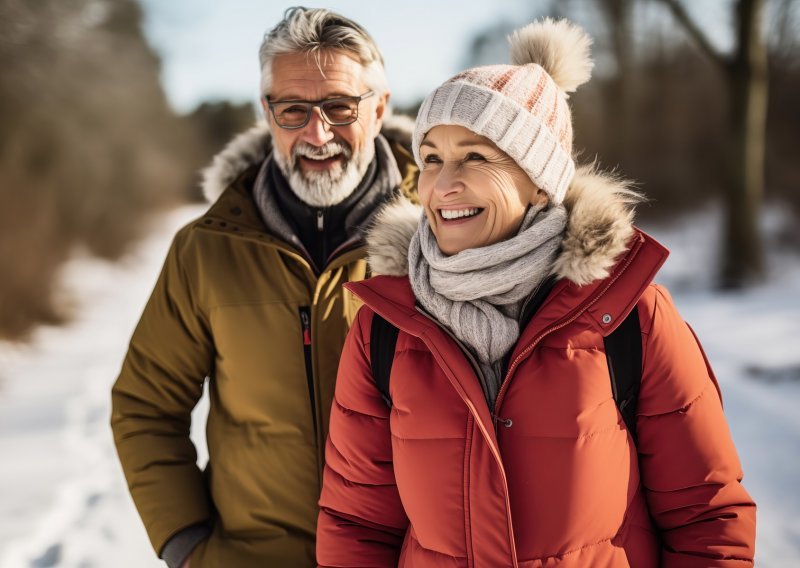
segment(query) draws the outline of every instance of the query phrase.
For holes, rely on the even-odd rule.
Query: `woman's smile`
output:
[[[449,208],[442,208],[438,211],[443,225],[447,226],[455,224],[459,224],[473,220],[485,210],[483,208],[473,207],[465,207],[455,208],[451,207]]]

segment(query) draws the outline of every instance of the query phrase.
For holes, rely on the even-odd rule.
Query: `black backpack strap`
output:
[[[638,307],[635,307],[626,318],[604,341],[612,389],[614,399],[626,425],[635,442],[636,440],[636,412],[641,381],[642,369],[642,341]]]
[[[370,338],[370,358],[373,378],[378,389],[388,407],[392,408],[392,402],[389,392],[390,375],[394,357],[396,344],[399,331],[397,327],[387,321],[375,312],[373,315]]]
[[[642,372],[642,349],[640,323],[638,308],[634,308],[623,322],[604,341],[613,395],[624,421],[635,442],[636,440],[636,412]],[[374,312],[370,337],[370,356],[373,379],[385,403],[391,408],[392,402],[389,392],[390,377],[399,329]]]

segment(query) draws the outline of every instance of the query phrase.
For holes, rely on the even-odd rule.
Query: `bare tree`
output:
[[[704,53],[719,65],[727,82],[730,101],[730,133],[727,150],[727,180],[725,191],[726,210],[724,247],[719,284],[724,288],[740,288],[764,276],[764,265],[762,245],[758,226],[764,190],[764,170],[768,83],[767,48],[761,30],[765,0],[739,0],[735,3],[736,43],[733,53],[729,56],[721,53],[714,47],[686,10],[679,0],[661,0],[671,11],[675,18]]]
[[[135,0],[100,1],[96,0],[0,0],[0,249],[0,339],[23,337],[37,322],[59,322],[65,314],[54,295],[58,270],[76,245],[102,256],[115,259],[147,227],[143,221],[154,208],[176,202],[185,188],[193,184],[195,167],[190,152],[196,140],[183,118],[175,116],[169,108],[159,81],[159,61],[142,32],[143,12]]]
[[[633,58],[632,19],[633,0],[600,0],[599,5],[609,25],[611,36],[611,45],[617,67],[616,75],[610,85],[607,103],[610,115],[617,125],[617,131],[611,142],[613,156],[620,162],[626,161],[632,138],[632,125],[631,112],[633,104],[634,74]]]

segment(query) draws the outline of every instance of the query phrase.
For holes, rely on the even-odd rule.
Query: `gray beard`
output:
[[[361,152],[353,155],[351,148],[346,143],[334,140],[320,147],[301,142],[297,143],[287,158],[275,147],[274,152],[275,162],[294,193],[304,202],[314,207],[326,207],[336,205],[351,195],[363,178],[369,165],[375,157],[375,143],[368,143]],[[341,153],[343,160],[328,170],[318,171],[304,171],[300,165],[299,156],[316,156],[329,157]]]

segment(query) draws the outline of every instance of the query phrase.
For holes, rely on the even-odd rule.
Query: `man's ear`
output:
[[[272,127],[272,123],[269,109],[267,101],[265,96],[260,97],[260,103],[262,110],[264,114],[264,118],[270,128]]]
[[[376,117],[377,131],[379,132],[382,126],[383,119],[386,111],[391,93],[388,91],[379,97],[376,108]]]

